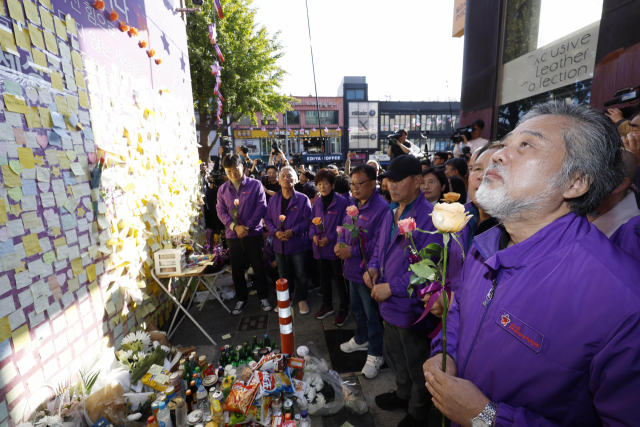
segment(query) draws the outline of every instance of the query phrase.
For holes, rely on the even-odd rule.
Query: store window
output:
[[[339,111],[320,111],[320,125],[335,125],[339,124]],[[306,125],[318,125],[318,111],[305,111],[305,121]]]
[[[349,100],[364,100],[365,98],[364,93],[364,89],[348,89],[350,90],[346,90],[346,99]]]
[[[248,126],[249,126],[252,124],[251,119],[248,115],[242,115],[240,119],[236,122],[237,125]]]
[[[300,111],[287,111],[286,114],[287,125],[300,125]]]

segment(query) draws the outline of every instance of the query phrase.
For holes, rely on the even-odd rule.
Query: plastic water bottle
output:
[[[172,427],[172,424],[170,416],[170,412],[168,408],[166,407],[166,403],[164,402],[160,402],[159,409],[157,415],[157,419],[158,427]]]
[[[201,409],[204,413],[205,415],[210,414],[210,406],[207,392],[203,385],[201,384],[198,389],[197,392],[197,401],[198,409]]]
[[[302,410],[301,413],[301,420],[299,424],[298,423],[298,427],[310,427],[310,421],[307,416],[307,412],[306,410]]]

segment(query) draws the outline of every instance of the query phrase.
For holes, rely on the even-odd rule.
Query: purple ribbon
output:
[[[422,314],[416,322],[408,326],[414,326],[423,320],[427,315],[443,291],[446,291],[449,302],[449,308],[451,303],[451,294],[450,281],[446,280],[444,288],[440,282],[433,282],[428,286],[418,291],[418,297],[421,301],[427,293],[431,293],[431,295]],[[428,337],[432,339],[435,338],[442,328],[442,323],[441,321]]]

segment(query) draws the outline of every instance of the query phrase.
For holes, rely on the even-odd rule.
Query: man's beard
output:
[[[553,192],[553,176],[549,181],[549,189],[545,192],[537,194],[524,196],[517,199],[508,194],[508,187],[513,186],[508,173],[504,167],[494,162],[487,170],[494,169],[499,173],[503,180],[502,185],[495,189],[490,188],[491,180],[485,177],[482,183],[476,193],[476,199],[481,208],[487,213],[503,222],[511,222],[529,218],[541,210],[544,202]]]

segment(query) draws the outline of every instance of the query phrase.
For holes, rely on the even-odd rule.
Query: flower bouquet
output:
[[[365,270],[369,276],[372,284],[373,281],[368,270],[368,267],[365,255],[365,251],[368,247],[368,243],[365,234],[369,231],[357,225],[357,219],[359,212],[358,208],[354,205],[347,207],[346,212],[348,216],[352,219],[353,224],[343,224],[344,229],[348,230],[351,234],[353,239],[358,239],[361,252],[362,256],[362,262],[359,267],[365,267]]]

